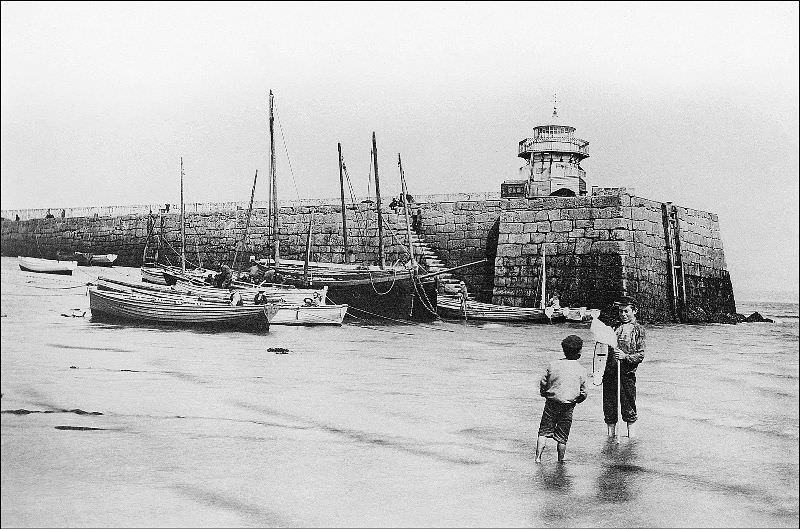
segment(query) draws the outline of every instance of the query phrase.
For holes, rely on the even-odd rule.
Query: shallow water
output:
[[[20,272],[14,258],[2,257],[2,525],[9,526],[653,526],[798,527],[798,304],[738,306],[741,313],[757,311],[777,322],[730,325],[649,325],[646,358],[638,371],[639,439],[607,442],[602,416],[600,388],[592,386],[588,401],[576,407],[565,465],[556,464],[554,446],[547,447],[542,465],[533,463],[536,433],[544,401],[538,394],[538,378],[548,362],[559,356],[559,341],[570,332],[589,340],[588,325],[468,324],[445,322],[424,326],[347,324],[339,328],[273,327],[268,335],[171,330],[91,323],[84,283],[99,275],[137,275],[136,268],[81,268],[75,277],[59,277]],[[587,345],[581,362],[591,370],[592,347]],[[288,354],[269,352],[269,347],[287,348]]]

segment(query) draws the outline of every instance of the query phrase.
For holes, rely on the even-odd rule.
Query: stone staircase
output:
[[[438,272],[447,268],[439,255],[426,241],[422,235],[411,230],[411,240],[414,250],[415,259],[420,265],[423,270],[428,273]],[[404,245],[406,244],[406,222],[404,214],[396,214],[389,211],[385,218],[390,229],[398,240]],[[438,276],[440,284],[440,294],[456,294],[459,289],[459,279],[454,278],[452,274],[445,272]],[[474,299],[470,292],[467,299]]]

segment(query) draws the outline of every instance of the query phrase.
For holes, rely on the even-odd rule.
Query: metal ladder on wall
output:
[[[670,202],[662,203],[662,219],[664,232],[668,271],[667,275],[670,283],[669,294],[673,320],[677,322],[682,323],[686,321],[686,290],[684,269],[682,259],[680,232],[680,222],[676,206]]]

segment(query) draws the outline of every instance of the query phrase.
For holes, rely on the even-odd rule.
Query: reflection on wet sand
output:
[[[600,501],[610,503],[622,503],[636,499],[638,492],[637,475],[645,470],[636,464],[638,459],[638,441],[626,439],[620,442],[613,438],[607,438],[601,454],[606,458],[602,465],[602,470],[597,479],[597,497]]]
[[[547,490],[565,493],[569,493],[572,488],[571,476],[566,472],[564,463],[555,463],[555,465],[549,468],[542,468],[541,479],[541,486]]]

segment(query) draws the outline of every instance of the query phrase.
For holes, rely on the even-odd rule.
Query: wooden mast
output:
[[[181,156],[180,160],[181,166],[180,195],[181,205],[180,215],[181,231],[181,269],[184,273],[186,270],[185,243],[185,217],[184,194],[184,185],[183,187],[184,173],[183,160]]]
[[[400,153],[398,153],[398,161],[401,183],[401,191],[403,200],[406,225],[407,242],[411,258],[411,264],[415,265],[416,263],[411,235],[410,222],[409,224],[408,197],[407,188],[401,161]]]
[[[256,187],[258,171],[256,169],[255,173],[248,210],[245,227],[242,237],[241,244],[242,254],[246,248],[246,239],[249,228],[253,206],[254,199],[254,195]],[[231,269],[236,270],[237,263],[239,250],[239,245],[237,244]]]
[[[309,265],[311,250],[311,241],[313,226],[313,211],[310,214],[307,237],[306,240],[306,247],[304,265],[304,281],[306,285],[310,285],[309,276]]]
[[[377,220],[378,232],[378,244],[379,264],[381,269],[385,268],[385,258],[383,244],[383,228],[380,191],[378,169],[378,159],[375,133],[373,130],[372,141],[373,158],[375,179],[376,197]]]
[[[545,292],[546,288],[546,275],[545,256],[546,252],[545,247],[545,243],[542,243],[541,259],[542,263],[542,274],[541,293],[541,297],[540,308],[546,308],[546,296]]]
[[[340,187],[342,214],[343,244],[344,259],[343,262],[348,263],[348,244],[347,221],[343,174],[343,160],[342,156],[341,143],[338,143],[339,167]]]
[[[270,178],[272,189],[271,188],[272,211],[273,218],[271,219],[273,235],[274,249],[274,259],[275,267],[278,266],[280,253],[279,248],[278,231],[279,225],[278,204],[277,191],[275,154],[274,139],[274,96],[270,89],[269,96],[269,118],[270,140]]]

